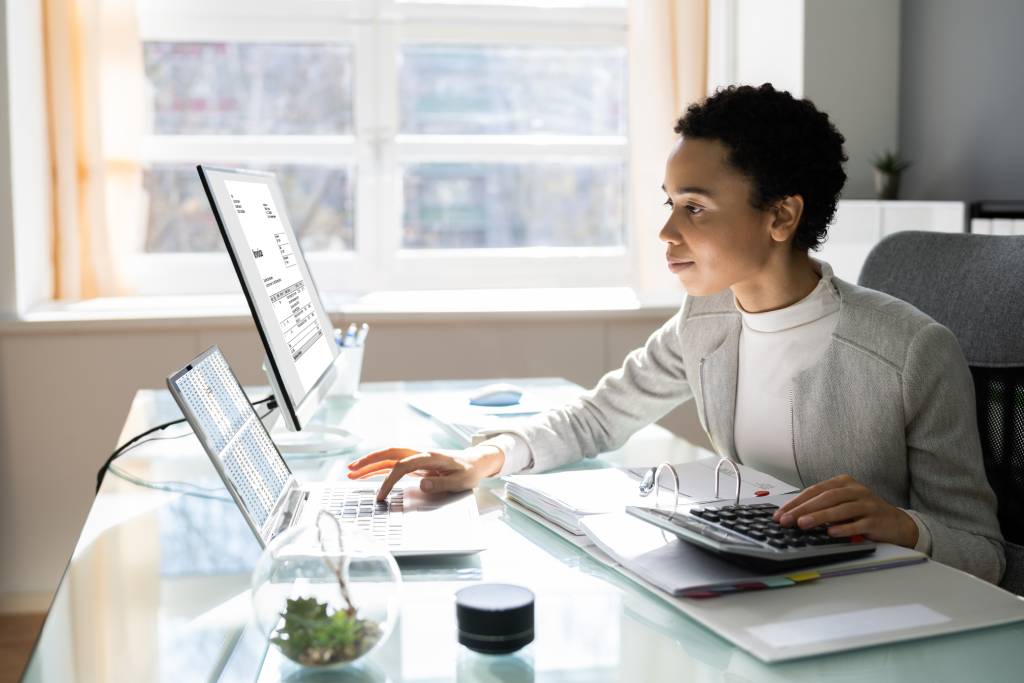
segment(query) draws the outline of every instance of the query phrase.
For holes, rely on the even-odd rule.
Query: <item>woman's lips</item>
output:
[[[682,260],[678,259],[667,259],[668,269],[673,273],[678,273],[684,270],[688,269],[694,265],[693,261]]]

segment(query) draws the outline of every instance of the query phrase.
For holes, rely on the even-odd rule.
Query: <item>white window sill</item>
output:
[[[626,318],[671,315],[681,304],[683,293],[668,292],[642,296],[629,287],[577,288],[376,292],[356,297],[326,294],[325,304],[331,317],[369,322],[395,322],[467,320]],[[0,321],[0,331],[43,331],[50,328],[103,329],[230,327],[249,324],[250,314],[242,294],[98,298],[77,302],[44,302],[20,317]]]

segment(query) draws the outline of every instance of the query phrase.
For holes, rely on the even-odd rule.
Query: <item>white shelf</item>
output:
[[[869,251],[884,237],[901,231],[914,230],[945,232],[963,232],[965,228],[966,203],[953,201],[899,201],[843,200],[839,202],[835,220],[829,231],[828,238],[822,249],[815,256],[829,263],[838,277],[849,282],[856,282]]]

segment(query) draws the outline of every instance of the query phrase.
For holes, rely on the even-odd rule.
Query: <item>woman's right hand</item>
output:
[[[404,475],[419,472],[424,473],[419,487],[425,492],[454,492],[472,489],[483,479],[497,474],[504,464],[505,453],[495,446],[481,444],[464,450],[435,450],[421,451],[405,448],[389,448],[370,453],[349,464],[349,479],[360,479],[386,472],[387,476],[376,494],[377,502],[385,500],[393,488]]]

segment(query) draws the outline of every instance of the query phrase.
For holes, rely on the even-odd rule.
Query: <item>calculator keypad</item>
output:
[[[784,527],[771,519],[778,506],[769,503],[716,506],[714,507],[692,508],[690,514],[701,519],[773,548],[781,549],[848,543],[852,541],[847,537],[829,537],[826,526],[803,529],[796,527]]]

